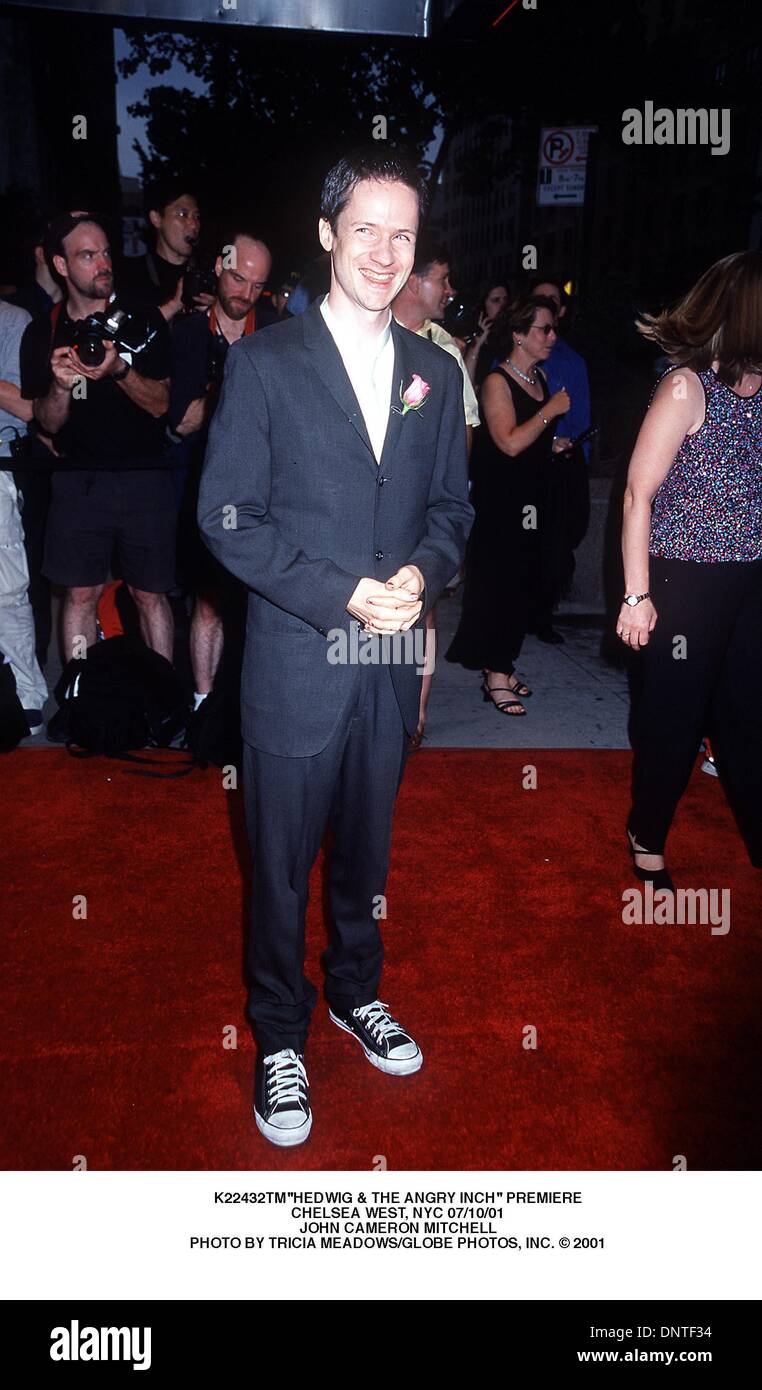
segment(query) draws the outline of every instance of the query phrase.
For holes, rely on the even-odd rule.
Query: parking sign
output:
[[[589,134],[597,132],[596,126],[543,128],[540,137],[537,195],[537,205],[583,205]]]

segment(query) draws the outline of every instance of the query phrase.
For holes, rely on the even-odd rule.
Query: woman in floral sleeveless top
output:
[[[623,547],[625,594],[617,624],[617,635],[640,654],[642,684],[633,710],[633,802],[627,827],[636,875],[662,889],[673,887],[662,856],[672,819],[691,774],[702,737],[709,733],[721,778],[753,863],[762,868],[762,251],[731,254],[711,267],[675,308],[655,316],[645,315],[637,326],[674,364],[659,380],[640,431],[630,465],[624,504]]]

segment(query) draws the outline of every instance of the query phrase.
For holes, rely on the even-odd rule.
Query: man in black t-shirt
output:
[[[145,204],[146,215],[155,235],[155,246],[143,256],[124,260],[120,273],[120,287],[135,307],[157,307],[169,323],[182,312],[184,307],[199,309],[207,308],[213,300],[213,292],[198,293],[184,306],[183,300],[185,276],[197,270],[194,253],[199,241],[201,220],[197,198],[178,181],[165,181],[153,185],[147,190]]]
[[[240,232],[226,243],[216,262],[217,294],[208,312],[183,316],[174,323],[170,337],[171,369],[169,427],[182,442],[177,458],[188,466],[189,474],[180,515],[179,538],[181,577],[195,598],[190,635],[196,709],[211,690],[222,651],[224,610],[231,590],[240,587],[211,554],[199,534],[196,515],[199,480],[209,426],[217,401],[226,355],[234,342],[279,321],[267,301],[261,298],[272,264],[270,251],[258,237]]]
[[[82,638],[89,647],[96,639],[96,606],[108,576],[115,546],[122,577],[138,606],[142,633],[149,647],[172,660],[173,624],[167,594],[174,582],[175,505],[172,478],[166,462],[164,423],[169,397],[168,329],[158,310],[144,311],[147,345],[131,353],[106,341],[104,361],[97,367],[84,365],[74,348],[77,322],[108,307],[113,291],[111,255],[105,230],[88,214],[59,218],[50,228],[48,248],[52,264],[67,286],[63,299],[50,316],[29,324],[21,343],[21,395],[33,401],[34,417],[40,429],[52,438],[62,464],[53,472],[51,505],[45,540],[43,571],[50,580],[66,588],[63,610],[64,660],[81,653]]]

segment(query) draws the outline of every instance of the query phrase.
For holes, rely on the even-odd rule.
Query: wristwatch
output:
[[[625,594],[623,600],[628,606],[633,607],[637,605],[641,601],[647,598],[650,598],[650,592],[637,595],[635,594]]]
[[[111,374],[111,379],[116,382],[123,380],[131,369],[131,362],[125,362],[122,368],[116,372]]]

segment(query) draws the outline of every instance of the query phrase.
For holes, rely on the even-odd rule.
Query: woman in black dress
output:
[[[520,699],[532,693],[514,674],[514,665],[531,622],[532,604],[537,593],[545,470],[553,466],[553,452],[568,447],[568,439],[554,440],[554,420],[570,409],[570,397],[563,388],[551,396],[544,376],[537,365],[547,357],[555,341],[556,305],[543,296],[524,296],[499,312],[491,331],[491,343],[501,364],[485,378],[480,397],[483,426],[476,434],[473,455],[473,486],[471,498],[476,514],[466,554],[466,574],[461,621],[445,659],[482,672],[484,699],[492,701],[500,712],[513,716],[527,713]]]

